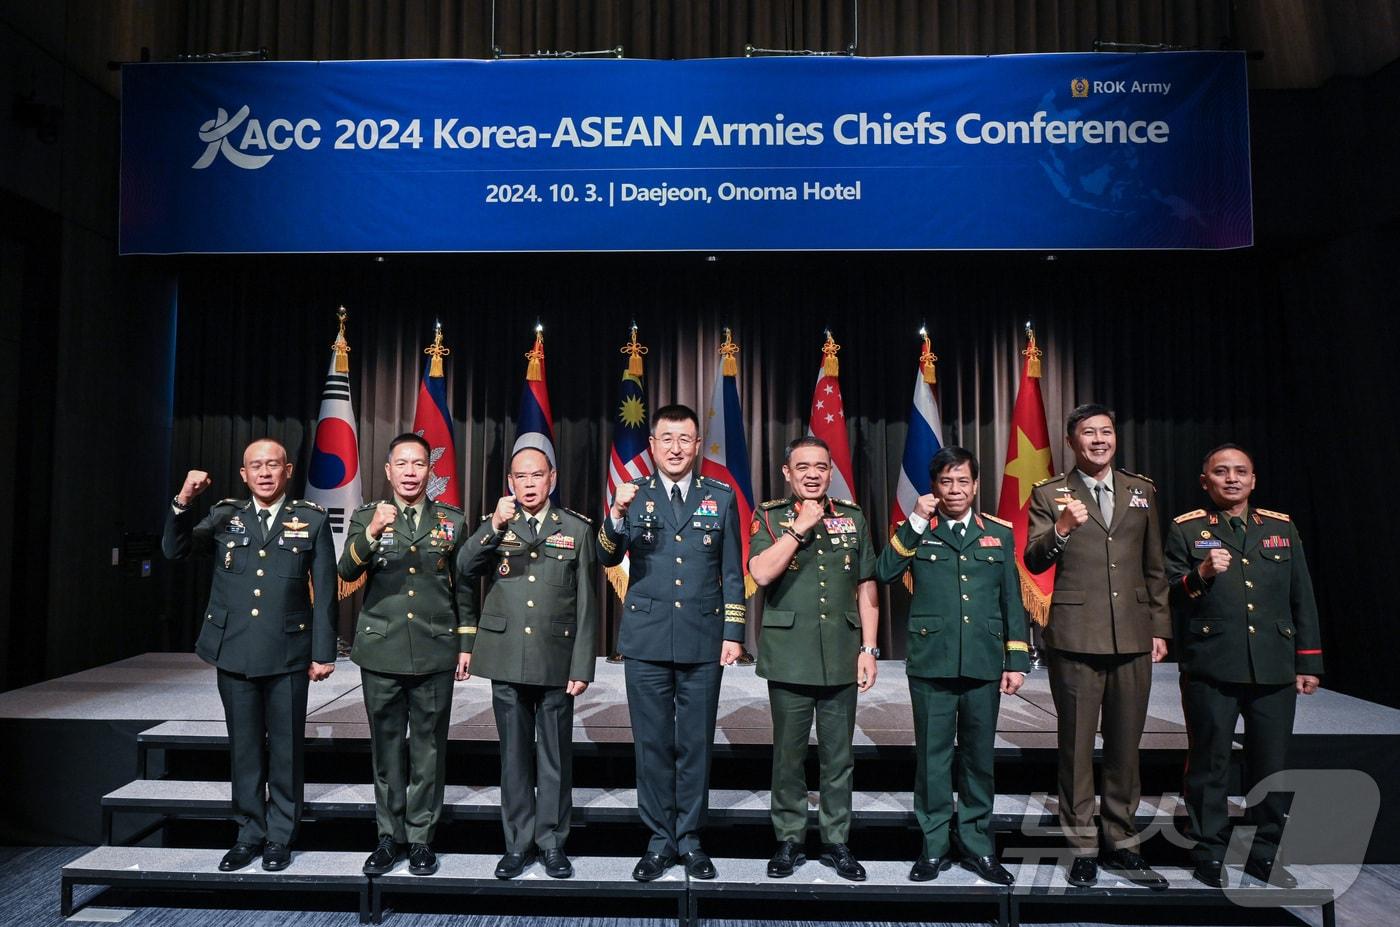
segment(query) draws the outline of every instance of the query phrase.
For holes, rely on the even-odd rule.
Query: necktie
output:
[[[527,519],[527,524],[529,531],[531,540],[533,541],[538,539],[538,521],[536,517],[532,516]]]
[[[1105,526],[1110,525],[1112,521],[1114,505],[1112,492],[1103,482],[1095,484],[1095,493]]]
[[[673,484],[671,492],[671,501],[676,521],[678,522],[682,521],[684,517],[683,510],[683,503],[680,489],[678,484]]]
[[[1239,516],[1233,516],[1229,518],[1229,522],[1233,529],[1237,540],[1240,547],[1243,548],[1245,544],[1246,536],[1245,528],[1243,519]]]
[[[270,537],[270,523],[271,513],[269,509],[259,507],[258,516],[261,524],[261,528],[264,538]]]
[[[410,537],[416,536],[416,509],[411,506],[404,508],[405,517],[409,528]]]

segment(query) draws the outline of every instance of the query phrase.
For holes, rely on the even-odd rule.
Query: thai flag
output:
[[[443,359],[451,352],[443,345],[442,324],[436,323],[433,344],[423,352],[429,355],[417,398],[413,426],[413,431],[428,442],[430,449],[428,486],[425,494],[429,499],[457,506],[461,505],[461,494],[457,471],[453,422],[448,404]]]
[[[545,357],[542,332],[542,327],[537,325],[535,342],[531,351],[526,354],[528,360],[526,376],[517,423],[517,437],[512,450],[512,456],[522,449],[533,448],[543,452],[552,467],[557,468],[552,417],[545,375]],[[552,504],[559,505],[559,492],[557,484],[550,498]]]
[[[941,419],[932,380],[932,355],[926,335],[914,382],[914,390],[901,468],[896,487],[896,498],[890,512],[890,533],[913,512],[917,498],[931,491],[929,468],[932,458],[943,447]]]
[[[348,355],[349,349],[344,338],[344,317],[342,313],[340,332],[333,347],[314,436],[306,489],[306,499],[327,509],[336,556],[342,553],[349,516],[363,502],[359,461],[357,431],[350,390]]]
[[[746,590],[751,595],[755,588],[748,574],[749,540],[754,501],[745,431],[737,384],[737,346],[731,341],[730,330],[725,329],[725,342],[721,346],[721,371],[716,380],[707,415],[708,421],[700,437],[704,445],[701,474],[723,481],[736,491]]]

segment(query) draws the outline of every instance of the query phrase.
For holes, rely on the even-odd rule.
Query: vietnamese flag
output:
[[[1054,475],[1044,403],[1040,388],[1042,352],[1037,346],[1033,328],[1026,324],[1027,346],[1022,353],[1025,358],[1021,380],[1014,407],[997,513],[998,517],[1012,523],[1015,542],[1015,562],[1020,575],[1023,603],[1032,620],[1043,627],[1047,622],[1055,572],[1054,567],[1038,575],[1031,575],[1025,568],[1022,558],[1027,539],[1029,499],[1033,485]]]

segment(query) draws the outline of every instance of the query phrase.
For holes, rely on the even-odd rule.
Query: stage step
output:
[[[258,859],[237,872],[220,872],[217,867],[226,850],[135,847],[99,847],[61,867],[61,907],[64,918],[74,914],[73,889],[81,884],[140,889],[165,889],[191,891],[224,891],[238,889],[348,892],[359,895],[360,923],[369,922],[369,884],[361,870],[365,854],[356,852],[294,851],[291,867],[281,872],[265,872]],[[95,894],[83,903],[91,903]]]
[[[104,839],[110,842],[113,813],[148,813],[180,818],[221,818],[231,814],[231,790],[229,782],[137,779],[102,797]],[[374,796],[371,784],[305,783],[304,819],[370,819],[374,817]],[[1057,828],[1057,800],[1056,796],[1004,794],[995,797],[992,827],[998,832],[1021,832],[1027,828]],[[635,789],[574,789],[574,819],[581,823],[640,823]],[[711,790],[709,820],[714,824],[767,826],[770,821],[768,790]],[[915,827],[912,792],[856,792],[853,796],[854,823],[861,826]],[[447,821],[499,821],[500,811],[499,787],[446,786],[443,819]],[[1154,822],[1186,814],[1178,795],[1144,796],[1137,813],[1139,828],[1144,830]],[[808,796],[809,815],[815,820],[820,796],[812,791]],[[1241,814],[1244,799],[1230,798],[1231,815]]]

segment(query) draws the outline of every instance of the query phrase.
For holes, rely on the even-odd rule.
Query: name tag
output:
[[[833,518],[824,518],[824,524],[826,529],[829,534],[853,534],[857,532],[856,526],[853,518],[847,517],[837,517]]]
[[[309,539],[309,532],[304,530],[302,531],[296,531],[284,529],[282,536],[289,539]]]
[[[1223,542],[1218,539],[1201,539],[1194,542],[1194,549],[1212,549],[1223,547]]]
[[[570,536],[566,536],[562,534],[555,534],[545,538],[545,546],[555,548],[572,550],[575,549],[575,539]]]
[[[712,499],[705,499],[700,501],[699,505],[693,514],[696,516],[716,516],[720,515],[717,500]]]
[[[395,536],[392,527],[386,527],[381,534],[380,539],[380,544],[381,548],[385,548],[395,546]]]
[[[246,533],[246,527],[242,522],[240,516],[235,516],[225,525],[226,529],[229,533],[242,535]]]
[[[994,536],[983,536],[978,538],[979,546],[986,548],[1002,548],[1002,539]]]

